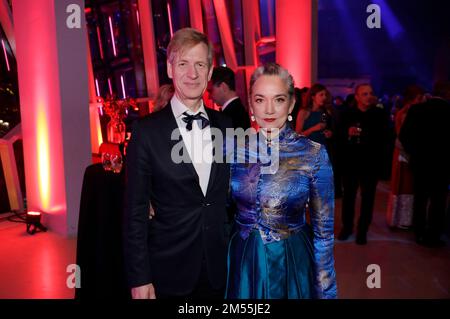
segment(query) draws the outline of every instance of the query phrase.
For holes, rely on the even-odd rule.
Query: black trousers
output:
[[[413,224],[415,231],[416,238],[426,237],[431,240],[439,240],[445,224],[445,214],[448,185],[448,179],[445,174],[433,174],[428,171],[426,172],[417,171],[413,172],[414,182],[414,193],[413,216]]]
[[[365,170],[359,170],[356,172],[345,172],[343,176],[343,190],[342,213],[342,221],[344,229],[350,233],[353,229],[355,210],[355,204],[358,188],[360,188],[361,194],[361,201],[360,214],[357,229],[358,233],[365,234],[368,230],[372,219],[375,196],[378,179],[369,169]]]
[[[195,288],[192,292],[186,295],[168,295],[160,294],[156,293],[156,299],[173,299],[177,300],[178,299],[182,300],[191,299],[223,300],[225,293],[225,288],[215,289],[210,285],[206,264],[206,260],[203,258],[202,266],[199,279]]]

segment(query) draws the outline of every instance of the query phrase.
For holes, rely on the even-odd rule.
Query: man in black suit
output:
[[[448,146],[450,139],[449,121],[450,117],[450,82],[441,82],[434,86],[433,98],[424,103],[413,105],[409,110],[399,134],[399,138],[405,150],[410,155],[410,166],[413,174],[414,185],[413,223],[417,244],[434,247],[446,244],[440,239],[445,221],[445,212],[448,187],[450,180],[450,154]]]
[[[385,146],[388,139],[388,113],[374,105],[376,101],[371,84],[360,84],[355,89],[356,106],[348,109],[343,116],[341,133],[343,152],[343,182],[342,221],[343,226],[338,236],[338,240],[347,240],[353,231],[356,195],[359,187],[361,191],[361,205],[356,236],[356,243],[364,246],[367,242],[367,234],[372,218],[377,184],[382,172],[382,163],[386,155],[386,150]]]
[[[167,107],[135,123],[127,152],[127,189],[124,228],[124,243],[126,271],[133,298],[223,298],[226,274],[227,235],[224,226],[226,222],[226,204],[229,176],[229,167],[226,163],[213,160],[213,148],[223,146],[213,142],[213,132],[218,129],[224,134],[225,129],[231,126],[231,121],[219,112],[205,108],[202,97],[212,73],[213,48],[205,35],[191,28],[176,31],[168,47],[167,73],[174,83],[175,93]],[[149,202],[154,209],[154,217],[149,218]],[[181,145],[182,155],[177,147]]]
[[[231,117],[234,128],[242,128],[245,130],[250,127],[250,122],[248,113],[245,108],[240,99],[236,93],[235,84],[235,74],[230,68],[221,66],[214,68],[211,80],[208,87],[208,90],[214,103],[220,106],[223,113]]]

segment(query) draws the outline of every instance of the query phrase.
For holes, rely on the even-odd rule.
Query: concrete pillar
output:
[[[86,29],[83,0],[13,0],[13,10],[16,42],[23,139],[28,210],[40,210],[44,216],[43,221],[49,229],[63,235],[71,236],[76,235],[83,175],[86,167],[91,163],[89,116],[89,95],[88,90]]]
[[[226,63],[228,67],[236,71],[238,66],[234,44],[233,36],[230,24],[226,5],[224,0],[213,0],[217,20],[218,28],[220,33],[222,45],[223,50]]]
[[[317,72],[317,59],[315,56],[318,50],[314,47],[317,45],[317,20],[315,17],[317,14],[317,0],[276,0],[276,61],[283,66],[288,69],[293,76],[297,87],[310,86],[316,80]]]
[[[189,0],[189,4],[190,22],[191,27],[203,33],[204,31],[203,26],[202,5],[201,0]]]

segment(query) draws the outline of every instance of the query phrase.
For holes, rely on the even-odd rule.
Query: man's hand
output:
[[[145,285],[137,287],[131,289],[132,298],[135,299],[156,299],[155,291],[154,288],[153,284],[149,284]]]

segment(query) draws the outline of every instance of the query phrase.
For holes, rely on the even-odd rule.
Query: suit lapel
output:
[[[206,194],[208,194],[214,184],[215,180],[217,176],[218,164],[215,160],[214,156],[213,159],[211,166],[211,170]],[[206,111],[208,115],[210,122],[210,127],[213,128],[217,128],[221,129],[221,128],[217,119],[213,111],[208,108],[205,108]],[[223,145],[222,141],[218,141],[216,135],[216,139],[213,142],[213,154],[215,154],[215,150],[219,147],[223,147]],[[223,135],[225,132],[222,131]]]

